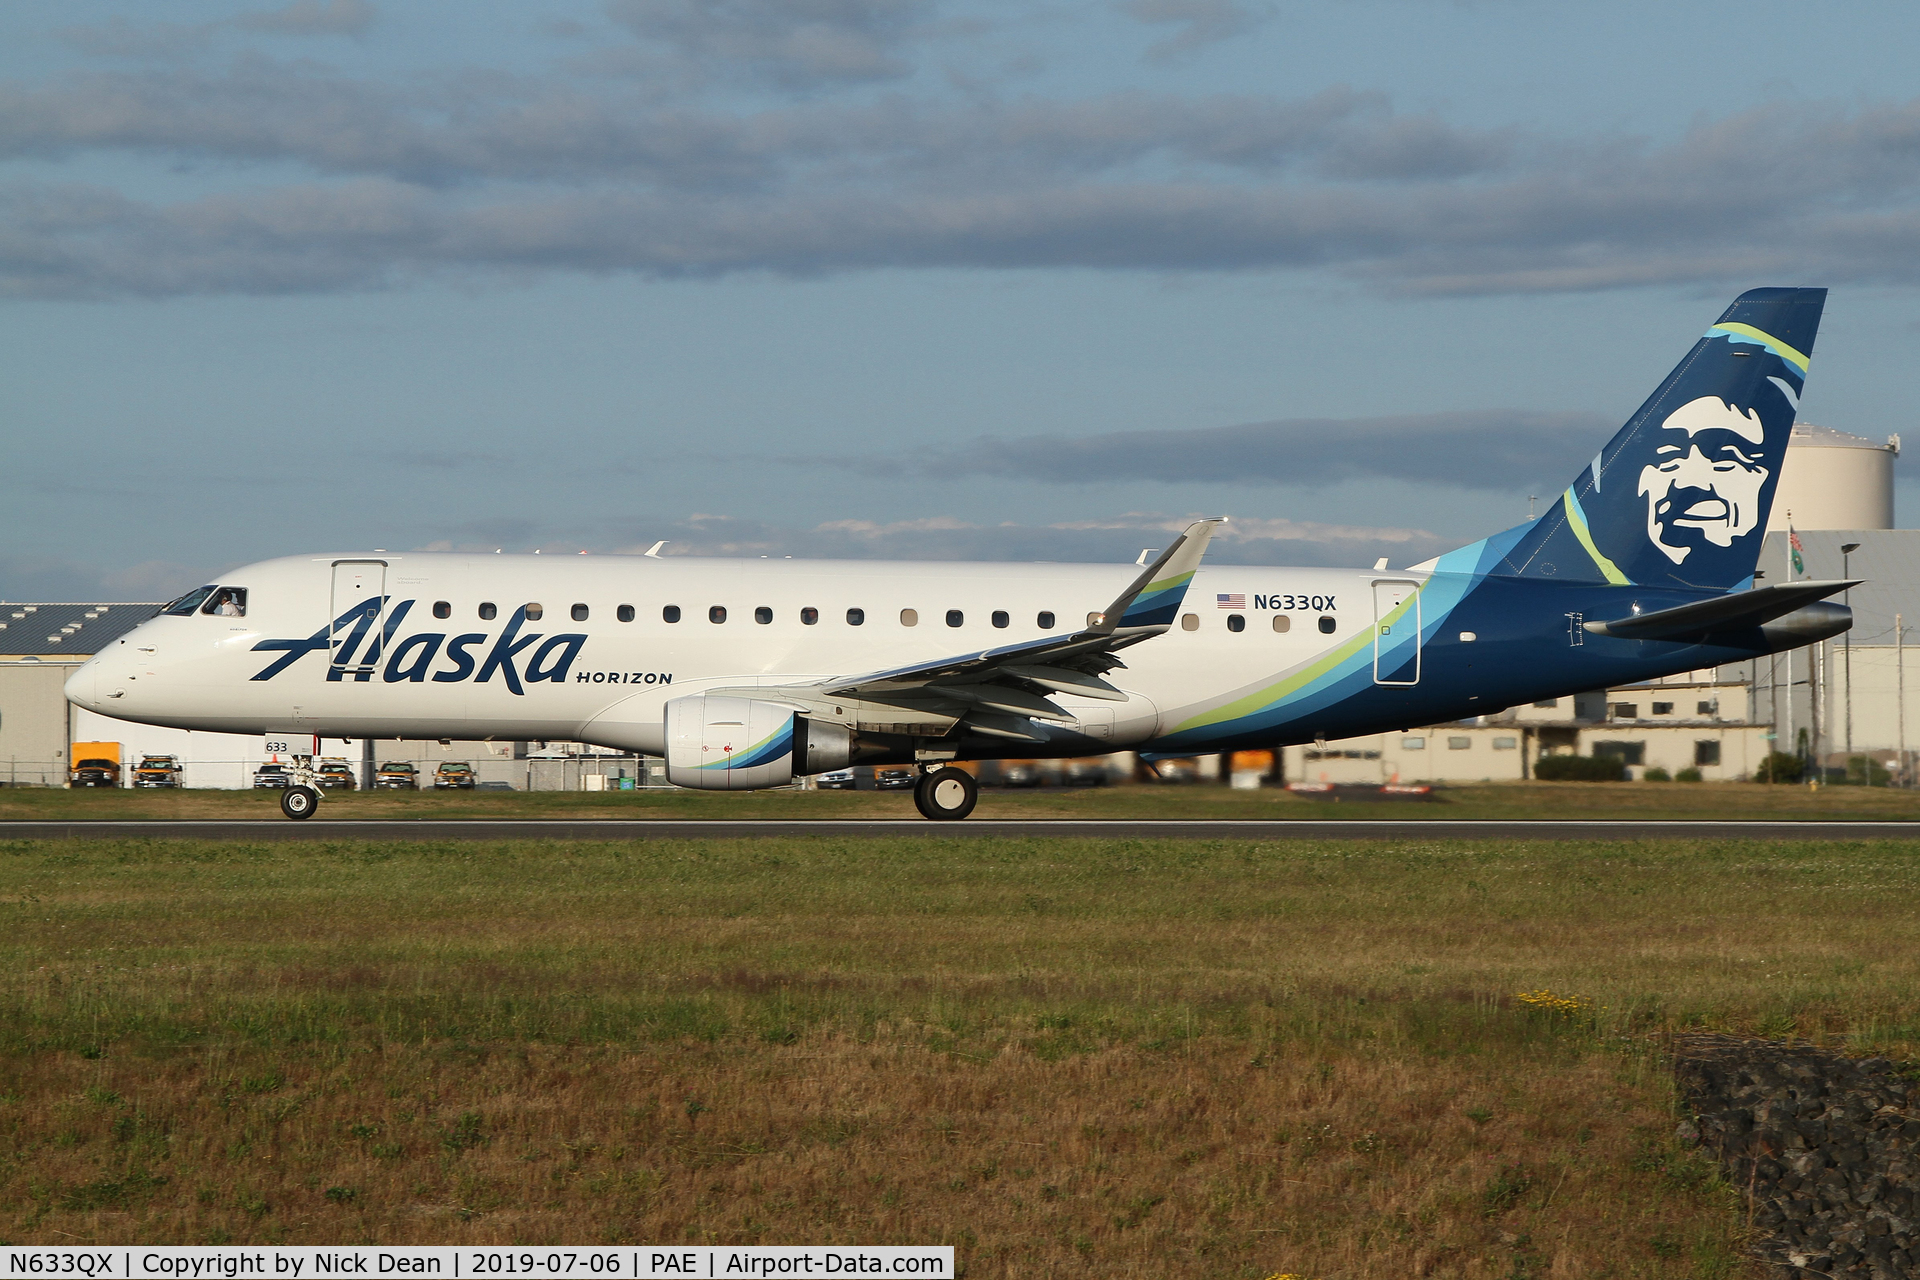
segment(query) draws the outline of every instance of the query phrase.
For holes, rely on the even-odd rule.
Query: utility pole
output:
[[[1907,767],[1905,723],[1903,617],[1897,613],[1895,619],[1898,716],[1898,759],[1902,788],[1910,786]]]
[[[1850,628],[1843,636],[1844,694],[1845,702],[1845,742],[1846,766],[1850,775],[1854,749],[1852,726],[1850,643]],[[1849,558],[1852,552],[1859,549],[1861,543],[1848,543],[1841,546],[1843,561],[1843,578],[1850,581]],[[1850,587],[1843,592],[1843,601],[1850,610]],[[1862,780],[1870,783],[1871,778],[1868,770]]]

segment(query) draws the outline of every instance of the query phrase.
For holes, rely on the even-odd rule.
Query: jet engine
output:
[[[696,695],[669,700],[665,705],[666,764],[670,783],[694,789],[747,790],[783,786],[795,777],[847,767],[853,756],[852,734],[845,726],[814,721],[788,707],[773,702],[723,695]]]

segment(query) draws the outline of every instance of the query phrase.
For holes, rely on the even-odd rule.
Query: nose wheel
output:
[[[288,787],[281,793],[280,806],[287,819],[303,820],[312,816],[316,811],[320,802],[320,795],[316,790],[308,786],[295,784]]]
[[[914,793],[916,807],[925,818],[936,820],[957,820],[966,818],[976,806],[978,790],[977,784],[970,774],[956,768],[942,768],[922,774],[916,783]]]

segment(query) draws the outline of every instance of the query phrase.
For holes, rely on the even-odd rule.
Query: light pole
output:
[[[1850,628],[1843,635],[1843,676],[1845,687],[1845,735],[1846,769],[1850,775],[1853,755],[1851,691],[1850,638]],[[1843,561],[1843,578],[1850,581],[1849,556],[1862,545],[1856,542],[1840,545]],[[1850,585],[1843,593],[1843,599],[1850,611]],[[1870,771],[1863,769],[1863,784],[1871,784]]]

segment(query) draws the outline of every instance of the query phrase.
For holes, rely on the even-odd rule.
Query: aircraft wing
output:
[[[1634,640],[1681,640],[1706,634],[1759,626],[1858,584],[1861,580],[1814,580],[1780,584],[1729,594],[1668,609],[1606,621],[1584,622],[1583,629],[1591,633]]]
[[[1128,696],[1100,677],[1124,665],[1116,651],[1169,631],[1220,518],[1195,521],[1112,602],[1082,630],[977,652],[955,655],[905,667],[831,679],[808,686],[788,686],[782,691],[798,696],[884,704],[919,713],[967,731],[1016,740],[1045,741],[1035,719],[1074,725],[1075,718],[1046,695],[1062,693],[1122,702]]]

